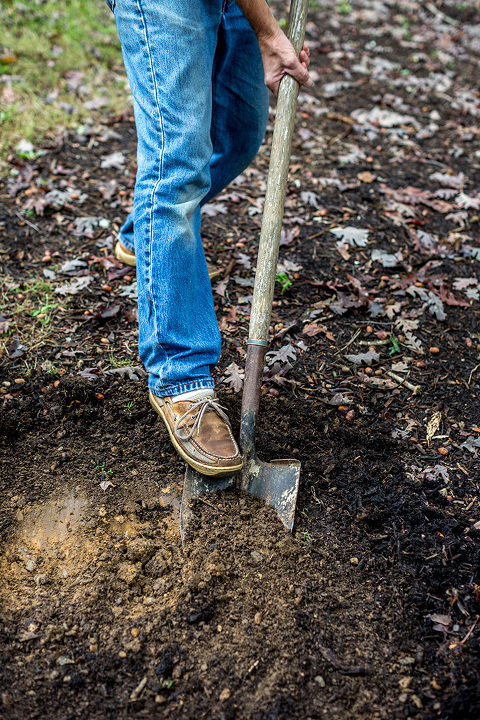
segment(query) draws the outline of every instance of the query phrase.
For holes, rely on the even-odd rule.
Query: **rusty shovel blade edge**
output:
[[[291,531],[294,523],[296,503],[300,479],[300,471],[301,465],[299,461],[292,459],[282,459],[274,460],[268,463],[259,460],[255,455],[245,463],[242,473],[242,488],[249,493],[263,499],[268,504],[275,508],[279,517],[287,529]]]

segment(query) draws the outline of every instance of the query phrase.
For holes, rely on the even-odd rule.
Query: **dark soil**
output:
[[[256,449],[263,460],[291,455],[303,462],[294,533],[287,533],[273,511],[254,498],[232,490],[198,499],[184,548],[179,539],[179,510],[184,468],[148,403],[145,380],[137,359],[135,301],[124,294],[135,274],[115,261],[111,253],[114,234],[133,200],[135,134],[131,117],[115,118],[66,138],[33,161],[11,156],[12,174],[0,184],[0,259],[3,271],[1,316],[0,513],[0,716],[6,720],[131,718],[285,720],[289,718],[459,720],[480,718],[480,480],[479,449],[480,332],[478,296],[465,294],[457,279],[478,280],[478,210],[473,206],[480,183],[480,135],[478,131],[478,53],[467,28],[480,28],[477,10],[444,3],[440,16],[411,4],[360,3],[348,13],[328,4],[312,13],[309,34],[317,84],[301,97],[280,257],[292,286],[276,293],[270,348],[279,354],[265,374]],[[206,255],[224,271],[213,287],[225,348],[215,377],[237,433],[241,396],[230,385],[243,361],[271,131],[252,168],[212,204],[202,226]],[[376,107],[416,118],[418,127],[405,120],[397,132],[378,124],[358,126],[349,113]],[[332,228],[369,229],[368,245],[338,247]],[[432,177],[436,171],[459,182],[472,207],[438,190],[449,185]],[[54,292],[60,285],[87,277],[90,283],[71,295]],[[124,166],[101,169],[102,157],[124,152]],[[390,267],[372,259],[372,250],[400,255]],[[331,95],[322,88],[340,80],[351,85]],[[70,193],[67,201],[46,195],[52,190]],[[354,69],[360,61],[371,62],[372,73]],[[85,262],[62,272],[61,265],[73,259]],[[379,353],[362,362],[356,356],[371,349]],[[414,203],[412,187],[428,194]]]

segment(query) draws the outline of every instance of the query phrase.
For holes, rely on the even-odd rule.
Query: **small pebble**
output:
[[[321,676],[319,675],[315,677],[314,680],[321,688],[324,688],[326,685],[324,678]]]
[[[127,653],[126,652],[122,650],[123,651],[119,651],[118,656],[123,659],[127,657]]]
[[[254,622],[256,625],[260,625],[262,620],[262,616],[260,612],[257,612],[254,617]]]
[[[230,698],[231,694],[231,692],[229,688],[226,688],[220,693],[219,698],[220,702],[224,702]]]
[[[25,382],[26,381],[22,378],[16,378],[14,381],[15,384],[24,384]]]
[[[440,351],[438,347],[434,346],[433,346],[429,348],[429,352],[432,354],[439,354]]]
[[[140,632],[141,631],[137,628],[132,628],[131,631],[131,635],[135,638],[137,638],[139,636]]]
[[[359,563],[359,559],[357,557],[353,557],[350,559],[350,563],[355,566],[357,566]]]

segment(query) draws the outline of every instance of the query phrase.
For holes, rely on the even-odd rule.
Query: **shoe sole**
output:
[[[114,252],[116,259],[123,263],[132,267],[136,267],[136,259],[135,255],[132,255],[126,252],[119,241],[117,241]]]
[[[126,252],[119,241],[116,242],[114,253],[116,259],[125,264],[131,267],[136,267],[136,257]],[[219,269],[214,267],[208,263],[207,264],[208,272],[210,281],[220,276],[222,271]]]
[[[220,477],[225,477],[236,473],[240,471],[243,465],[243,461],[237,465],[233,465],[229,467],[215,468],[209,465],[206,465],[188,456],[171,429],[164,413],[162,406],[156,403],[156,397],[150,391],[149,396],[150,403],[155,411],[158,413],[163,420],[173,445],[182,458],[195,470],[205,475]]]

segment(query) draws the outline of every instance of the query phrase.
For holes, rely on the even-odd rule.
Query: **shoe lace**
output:
[[[216,398],[206,397],[195,401],[183,415],[176,420],[174,427],[174,433],[179,440],[190,440],[196,432],[198,436],[200,429],[200,425],[207,410],[214,411],[230,426],[230,422],[224,407],[220,405]],[[186,436],[180,436],[179,431],[183,422],[189,415],[195,420]]]

